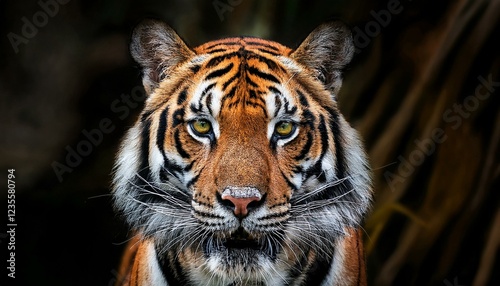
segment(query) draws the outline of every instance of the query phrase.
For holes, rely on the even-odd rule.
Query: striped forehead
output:
[[[286,86],[286,81],[291,75],[282,59],[289,55],[290,49],[276,43],[254,38],[232,38],[208,43],[195,49],[199,57],[203,57],[203,64],[199,70],[201,74],[197,75],[199,79],[194,89],[190,103],[191,111],[198,113],[208,113],[214,117],[218,116],[222,110],[243,109],[249,112],[261,112],[267,117],[274,117],[277,112],[275,103],[281,103],[276,106],[289,106],[292,101]]]
[[[264,40],[259,38],[245,37],[239,37],[235,38],[227,38],[219,40],[208,42],[200,46],[193,49],[197,54],[214,54],[220,52],[224,53],[232,51],[238,51],[242,49],[251,52],[268,54],[274,56],[287,56],[291,53],[291,49],[278,43],[272,41]]]

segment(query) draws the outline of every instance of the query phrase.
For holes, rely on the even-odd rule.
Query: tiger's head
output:
[[[184,281],[185,285],[202,281],[216,285],[227,285],[243,281],[249,285],[281,285],[288,279],[299,279],[306,270],[330,263],[334,256],[337,241],[358,227],[371,201],[370,175],[362,145],[355,131],[339,112],[336,99],[342,80],[342,71],[352,58],[354,48],[350,32],[344,25],[337,22],[323,24],[312,32],[297,49],[291,49],[275,42],[250,37],[230,38],[210,42],[190,49],[172,29],[162,22],[147,20],[138,26],[133,33],[131,47],[133,58],[142,66],[144,86],[148,96],[140,117],[124,138],[116,162],[114,177],[114,204],[144,241],[152,241],[166,281]]]

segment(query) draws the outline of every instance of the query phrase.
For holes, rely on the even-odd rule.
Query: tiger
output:
[[[130,52],[142,73],[142,81],[147,98],[137,120],[125,134],[118,151],[113,172],[113,206],[129,227],[132,235],[121,261],[118,285],[221,285],[225,286],[254,285],[366,285],[366,274],[362,222],[372,204],[372,181],[368,159],[359,135],[339,111],[337,99],[345,70],[352,58],[355,49],[350,29],[341,21],[326,22],[318,26],[294,49],[272,41],[254,37],[233,37],[210,41],[193,48],[188,46],[171,27],[161,20],[147,19],[139,23],[131,33]]]

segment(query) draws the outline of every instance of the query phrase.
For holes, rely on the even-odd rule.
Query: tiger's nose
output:
[[[257,207],[261,201],[262,197],[258,189],[251,187],[226,187],[221,196],[222,204],[228,208],[232,209],[235,215],[239,218],[243,218],[247,216],[249,211],[255,207]]]

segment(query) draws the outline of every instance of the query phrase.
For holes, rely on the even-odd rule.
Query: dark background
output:
[[[376,201],[364,224],[369,278],[371,285],[500,285],[499,243],[500,239],[499,183],[500,171],[499,155],[500,123],[499,100],[500,0],[424,1],[411,0],[341,1],[260,1],[244,0],[186,1],[89,1],[67,0],[15,1],[0,1],[0,172],[7,181],[7,169],[16,169],[16,280],[6,278],[4,285],[113,285],[121,252],[128,234],[122,220],[114,215],[109,197],[112,165],[120,138],[135,119],[142,106],[140,71],[129,55],[128,47],[131,30],[144,16],[164,19],[192,46],[224,36],[249,35],[269,38],[295,48],[322,20],[340,18],[353,28],[358,51],[346,75],[340,98],[341,110],[364,137],[374,171]],[[4,273],[7,256],[7,183],[0,199],[5,217],[0,228],[1,268]],[[72,157],[72,150],[80,150],[86,156]],[[94,143],[89,145],[86,133],[94,134]],[[485,81],[493,81],[493,86],[477,88]],[[106,122],[111,125],[101,132],[97,130]],[[442,141],[431,140],[437,131]],[[52,3],[47,13],[43,3]]]

